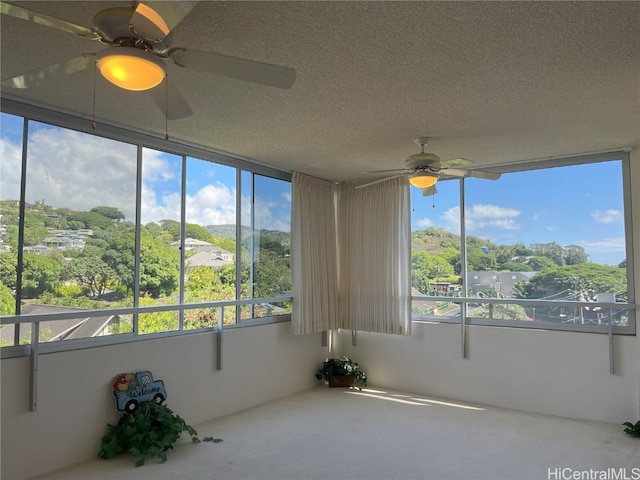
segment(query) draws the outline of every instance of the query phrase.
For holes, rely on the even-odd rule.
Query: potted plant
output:
[[[640,437],[640,420],[635,423],[635,424],[631,422],[626,422],[622,425],[628,427],[624,429],[624,432],[628,435],[632,437]]]
[[[339,358],[330,358],[324,361],[322,366],[315,375],[318,380],[322,380],[328,383],[330,387],[355,387],[361,390],[367,387],[367,377],[358,364],[346,356]]]
[[[98,456],[103,459],[108,459],[125,452],[140,458],[135,463],[136,467],[143,466],[147,457],[155,457],[164,463],[167,459],[167,451],[171,450],[183,431],[190,436],[193,443],[200,443],[196,430],[166,406],[152,402],[145,402],[136,407],[131,413],[124,413],[116,425],[108,425],[108,431],[101,441],[101,446]],[[205,437],[203,441],[217,443],[223,440],[210,437]]]

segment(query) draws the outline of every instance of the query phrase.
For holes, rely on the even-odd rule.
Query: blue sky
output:
[[[625,251],[621,164],[616,161],[570,167],[564,167],[503,175],[499,181],[465,179],[467,198],[467,233],[501,244],[556,242],[563,246],[572,244],[584,247],[592,261],[616,265],[625,258]],[[115,206],[123,211],[128,219],[134,219],[135,195],[135,146],[32,122],[30,122],[30,175],[27,182],[27,201],[45,200],[49,205],[87,210],[99,205]],[[203,225],[235,223],[235,207],[236,181],[234,168],[188,158],[187,171],[187,221]],[[181,174],[179,157],[145,148],[143,159],[142,223],[180,218],[180,190]],[[437,195],[425,197],[416,188],[411,190],[413,231],[434,226],[459,234],[459,181],[439,181]],[[258,176],[256,182],[255,227],[289,231],[291,204],[290,185],[286,182]],[[0,198],[18,198],[21,155],[22,118],[1,114],[0,152],[2,156]],[[243,220],[251,207],[245,187],[242,204]]]
[[[615,161],[569,167],[562,167],[503,175],[498,181],[471,179],[465,180],[467,224],[467,234],[489,239],[498,244],[511,244],[521,241],[525,244],[555,242],[564,246],[572,244],[584,247],[592,261],[609,264],[617,264],[625,258],[621,162]],[[459,192],[456,180],[438,183],[438,193],[433,197],[422,197],[418,191],[412,192],[413,213],[411,227],[415,230],[432,226],[444,228],[448,231],[459,233]]]
[[[128,220],[135,219],[136,146],[35,122],[30,122],[28,150],[29,164],[26,188],[27,202],[43,200],[51,206],[87,210],[100,205],[112,206],[120,209]],[[236,220],[236,172],[235,168],[188,157],[186,185],[186,217],[188,222],[203,225],[234,224]],[[143,223],[168,219],[179,220],[181,213],[181,157],[146,148],[143,152],[142,208],[141,215]],[[252,206],[256,214],[256,227],[288,231],[290,227],[290,183],[261,176],[256,176],[255,201],[253,207],[247,194],[242,196],[243,223],[248,224]],[[19,199],[22,132],[22,118],[1,114],[0,152],[2,156],[0,198]],[[244,174],[243,181],[247,181],[248,175]]]

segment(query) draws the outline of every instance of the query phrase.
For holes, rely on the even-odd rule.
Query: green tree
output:
[[[584,248],[580,246],[574,245],[569,245],[564,247],[564,259],[566,265],[576,265],[582,263],[586,263],[589,261],[589,257]]]
[[[528,261],[529,271],[541,271],[547,268],[551,268],[557,265],[549,258],[544,256],[534,256]]]
[[[490,271],[497,270],[497,265],[494,253],[492,252],[485,253],[481,247],[476,245],[470,244],[472,245],[467,245],[467,257],[468,271]]]
[[[422,251],[416,251],[412,253],[412,286],[422,293],[427,293],[429,290],[429,285],[432,281],[443,280],[454,275],[454,267],[446,259],[439,255],[435,255]]]
[[[75,212],[70,214],[67,220],[68,220],[70,228],[75,229],[83,228],[107,230],[113,226],[112,220],[98,213],[92,211],[90,212]]]
[[[531,266],[525,263],[513,261],[511,261],[500,264],[499,269],[501,271],[518,272],[518,271],[522,272],[531,271]]]
[[[0,315],[14,315],[16,311],[15,309],[16,305],[14,296],[13,296],[9,287],[3,284],[0,284]]]
[[[177,330],[179,324],[178,319],[178,315],[176,311],[164,311],[160,312],[144,313],[139,314],[138,321],[138,326],[139,332],[145,334]],[[142,295],[139,300],[139,306],[149,306],[158,305],[157,300]]]
[[[90,212],[98,213],[103,216],[112,220],[124,220],[125,216],[123,212],[117,208],[108,206],[99,206],[91,209]]]
[[[46,292],[53,292],[56,286],[60,283],[62,271],[62,263],[53,255],[25,253],[23,257],[22,282],[22,296],[27,297],[36,298]]]
[[[288,257],[283,258],[278,256],[274,251],[261,249],[259,260],[254,267],[254,298],[261,298],[284,295],[292,290],[290,260]]]
[[[526,247],[524,243],[520,242],[517,242],[511,246],[513,253],[515,256],[524,257],[533,255],[533,251],[529,248]]]
[[[0,253],[0,284],[7,286],[10,290],[16,288],[17,276],[17,255],[11,251]]]
[[[45,217],[30,213],[25,214],[24,239],[24,246],[32,246],[42,244],[48,233],[45,223]]]
[[[267,250],[272,251],[276,256],[283,257],[285,253],[285,250],[283,246],[279,241],[273,240],[263,236],[260,236],[260,250]]]
[[[132,292],[134,287],[135,247],[135,230],[127,225],[117,225],[119,226],[111,231],[107,239],[107,245],[102,254],[103,261],[108,264],[115,273],[118,280],[119,284],[123,286],[127,292]]]
[[[597,293],[615,293],[617,299],[626,301],[627,297],[626,271],[617,267],[593,263],[583,263],[581,264],[549,268],[537,273],[532,277],[528,283],[517,283],[514,288],[518,298],[538,299],[553,296],[564,295],[565,298],[570,298],[577,293],[586,298],[593,299]]]
[[[159,222],[164,231],[168,232],[172,237],[172,241],[178,241],[180,238],[180,233],[181,227],[180,222],[174,220],[166,219]]]
[[[521,321],[529,319],[525,310],[521,305],[507,304],[496,304],[492,305],[487,305],[483,306],[483,310],[489,318],[504,320],[517,320]]]
[[[512,261],[512,260],[516,255],[514,251],[514,246],[507,246],[501,245],[496,249],[494,253],[496,261],[500,266],[500,270],[509,270],[503,266],[505,264]]]
[[[210,243],[213,243],[214,239],[213,235],[209,232],[206,228],[199,225],[190,223],[185,223],[185,234],[187,238],[191,238],[203,241]],[[178,237],[176,240],[180,239]]]
[[[113,269],[96,254],[89,254],[74,259],[66,268],[65,276],[72,278],[89,292],[90,296],[96,296],[104,294],[109,288],[114,286],[116,282],[116,274]]]
[[[7,245],[9,245],[12,251],[17,251],[18,247],[18,225],[14,224],[8,224],[6,227],[6,232],[3,237],[3,242]]]
[[[564,248],[555,242],[548,243],[537,243],[531,244],[531,248],[533,255],[539,256],[543,256],[547,257],[553,261],[556,265],[561,266],[566,264],[565,257],[565,253]]]
[[[441,252],[438,255],[453,267],[453,271],[455,275],[460,275],[462,270],[461,265],[461,254],[458,248],[452,246],[448,246]]]
[[[178,288],[179,257],[177,251],[171,249],[161,241],[155,239],[147,234],[142,234],[141,240],[140,283],[140,292],[154,298],[171,295]]]

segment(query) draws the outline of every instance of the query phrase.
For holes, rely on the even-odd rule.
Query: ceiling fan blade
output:
[[[3,86],[22,89],[26,89],[38,86],[46,82],[66,76],[83,70],[94,64],[94,60],[95,54],[90,53],[86,53],[62,62],[39,68],[12,78],[1,81]]]
[[[469,170],[467,176],[470,177],[484,179],[492,180],[496,180],[500,178],[502,174],[498,173],[490,172],[478,170]]]
[[[265,85],[283,89],[289,89],[295,81],[296,71],[291,68],[219,54],[195,50],[176,49],[168,54],[174,62],[179,66],[202,72],[217,74],[232,78]]]
[[[436,184],[433,185],[433,186],[421,189],[423,197],[424,196],[435,195],[437,192]]]
[[[359,189],[368,187],[396,178],[401,177],[405,175],[404,173],[396,175],[395,175],[388,177],[382,178],[374,181],[359,185],[356,186],[355,189]]]
[[[441,162],[441,168],[458,167],[473,165],[475,163],[471,160],[470,160],[463,158],[454,158]]]
[[[153,42],[159,42],[173,30],[191,10],[196,5],[197,1],[158,1],[151,0],[139,3],[129,21],[134,30],[140,37]]]
[[[94,40],[100,39],[100,35],[92,30],[83,26],[79,25],[44,14],[40,13],[21,7],[4,2],[0,2],[0,13],[37,24],[53,28],[73,34],[83,38]]]
[[[500,178],[501,174],[499,173],[488,172],[479,170],[470,170],[458,169],[444,168],[439,172],[445,176],[460,177],[466,177],[486,179],[492,180],[496,180]]]
[[[149,91],[152,98],[164,115],[169,120],[175,120],[185,118],[193,114],[193,112],[189,105],[182,95],[179,89],[174,83],[170,81],[167,75],[166,80],[167,83],[160,86]]]
[[[447,176],[460,177],[465,177],[469,176],[469,172],[468,170],[449,168],[442,168],[439,172]]]

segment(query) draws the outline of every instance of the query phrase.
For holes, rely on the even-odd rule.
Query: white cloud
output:
[[[624,237],[609,237],[596,240],[584,240],[572,242],[574,244],[583,247],[591,259],[597,262],[614,265],[620,262],[626,256],[626,245]]]
[[[426,217],[421,219],[420,219],[416,222],[416,226],[421,228],[424,229],[428,228],[432,226],[433,226],[433,222],[428,218]]]
[[[235,206],[235,189],[232,189],[225,185],[219,183],[206,185],[193,195],[187,196],[186,203],[186,219],[188,223],[195,223],[201,225],[235,224],[236,219]]]
[[[603,253],[624,252],[626,251],[626,243],[624,237],[610,237],[596,240],[583,240],[572,242],[576,245],[581,246],[586,250],[595,254]]]
[[[136,150],[135,146],[69,130],[48,127],[32,131],[29,136],[28,155],[28,171],[26,187],[26,201],[30,203],[41,200],[54,207],[65,207],[81,210],[89,210],[100,205],[112,206],[121,209],[128,220],[134,218],[135,202]],[[7,163],[10,170],[5,178],[4,167],[2,173],[2,198],[19,198],[19,179],[20,169],[12,166],[19,166],[21,162],[14,157],[20,150],[3,137],[3,164]],[[8,149],[9,158],[4,155]]]
[[[621,211],[614,209],[609,209],[604,211],[596,210],[591,212],[591,216],[595,222],[603,224],[610,224],[615,223],[622,224],[624,219]]]
[[[180,164],[181,160],[177,157],[178,160],[173,166],[170,161],[171,157],[167,158],[165,153],[156,150],[148,149],[143,149],[143,160],[142,164],[143,170],[143,178],[145,182],[164,182],[180,178]],[[177,168],[177,172],[173,170]]]
[[[466,209],[466,227],[467,231],[475,231],[490,227],[505,230],[516,230],[522,226],[514,220],[522,213],[519,210],[492,205],[488,205],[476,204]],[[451,231],[460,231],[460,207],[453,207],[444,212],[441,217]]]
[[[254,205],[255,225],[255,229],[264,229],[290,232],[290,218],[274,218],[273,212],[277,210],[277,205],[271,202],[265,201],[261,196],[256,196]],[[285,196],[288,194],[282,194]]]
[[[121,210],[129,221],[135,220],[135,184],[137,165],[136,146],[56,127],[43,127],[30,132],[26,200],[30,203],[41,200],[54,207],[88,210],[100,205],[112,206]],[[179,220],[181,200],[179,190],[181,171],[180,158],[146,148],[143,154],[143,172],[141,220],[143,224],[168,219]],[[186,222],[202,225],[236,224],[236,190],[220,182],[212,182],[186,196]],[[1,170],[0,199],[20,199],[20,185],[21,145],[3,137],[0,138]],[[290,216],[275,218],[284,208],[257,198],[254,206],[256,227],[290,231]],[[242,198],[243,220],[249,218],[251,204],[248,198]],[[280,202],[290,205],[292,195],[285,191]]]
[[[0,198],[5,199],[13,199],[18,200],[20,197],[20,182],[21,160],[21,146],[13,142],[7,138],[0,138],[0,157],[3,159],[0,162]]]

